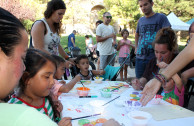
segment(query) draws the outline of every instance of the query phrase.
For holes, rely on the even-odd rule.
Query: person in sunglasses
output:
[[[141,78],[144,72],[145,68],[147,64],[151,59],[155,57],[154,52],[154,50],[152,46],[152,42],[154,41],[156,33],[162,28],[171,26],[167,18],[164,14],[159,13],[155,13],[152,8],[154,3],[153,4],[153,0],[138,0],[140,9],[144,14],[144,16],[139,19],[137,26],[135,37],[135,44],[136,62],[135,68],[136,76],[137,78]]]
[[[104,69],[108,64],[110,61],[114,56],[114,47],[116,43],[116,35],[114,29],[111,25],[109,25],[112,19],[112,17],[110,13],[109,12],[105,12],[103,15],[103,23],[99,25],[98,26],[96,30],[96,40],[98,43],[98,50],[100,54],[100,69]],[[111,65],[114,65],[114,60],[112,60]]]

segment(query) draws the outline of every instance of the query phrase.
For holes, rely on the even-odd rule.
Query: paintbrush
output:
[[[80,81],[80,82],[83,86],[84,87],[85,87],[81,80]]]
[[[74,118],[70,120],[75,120],[85,118],[96,116],[101,115],[101,113],[100,113],[98,114],[97,114],[86,116],[75,118]]]
[[[120,97],[120,96],[117,97],[104,104],[101,106],[104,106],[109,103]]]

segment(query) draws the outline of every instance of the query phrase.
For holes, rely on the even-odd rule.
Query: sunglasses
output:
[[[112,16],[104,16],[108,19],[112,19]]]

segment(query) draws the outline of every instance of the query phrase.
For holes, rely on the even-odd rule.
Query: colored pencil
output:
[[[101,113],[100,113],[98,114],[97,114],[86,116],[75,118],[74,118],[70,120],[75,120],[85,118],[96,116],[101,115]]]

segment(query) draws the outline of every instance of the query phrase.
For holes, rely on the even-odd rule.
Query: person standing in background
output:
[[[137,0],[139,1],[139,5],[141,9],[144,14],[144,17],[141,17],[138,22],[135,37],[135,44],[136,62],[135,68],[136,76],[137,78],[141,78],[144,72],[145,68],[147,64],[151,59],[155,57],[154,52],[154,50],[152,46],[152,43],[155,38],[157,31],[164,27],[169,27],[171,26],[167,18],[164,14],[159,13],[155,13],[152,8],[154,3],[153,4],[153,0]]]
[[[74,29],[73,31],[68,37],[68,47],[69,51],[71,51],[70,48],[75,47],[75,39],[76,31]]]
[[[103,23],[99,25],[98,26],[96,30],[96,41],[97,41],[99,45],[98,44],[98,48],[100,55],[100,69],[104,69],[108,64],[114,56],[114,47],[116,43],[116,35],[114,31],[114,28],[110,25],[109,25],[112,19],[112,17],[110,13],[109,12],[105,12],[103,15]],[[114,65],[114,61],[113,59],[111,65]]]

